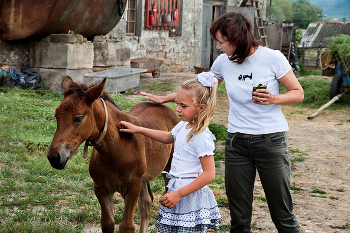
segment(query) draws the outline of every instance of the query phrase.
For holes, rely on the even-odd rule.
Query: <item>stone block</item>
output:
[[[130,49],[126,48],[119,48],[121,49],[117,49],[116,52],[117,58],[120,62],[124,62],[129,61],[131,56]]]
[[[44,86],[51,90],[56,91],[63,91],[63,82],[66,76],[70,76],[74,81],[81,83],[85,83],[89,86],[93,84],[91,79],[85,77],[84,75],[87,73],[91,73],[93,71],[90,69],[77,69],[73,70],[69,69],[57,69],[37,68],[33,68],[33,70],[37,71],[41,76]]]
[[[85,74],[85,77],[91,79],[91,82],[96,84],[101,82],[104,78],[107,78],[107,82],[106,84],[105,91],[109,93],[115,93],[125,91],[129,89],[135,88],[139,86],[140,82],[140,74],[147,71],[147,69],[141,69],[125,67],[118,67],[120,68],[115,68],[102,71]]]
[[[76,38],[74,34],[53,34],[49,35],[49,41],[53,43],[74,43],[76,42]]]
[[[31,42],[29,50],[29,65],[32,67],[55,69],[92,69],[93,65],[94,57],[94,49],[92,43],[84,43],[80,44],[76,43],[72,44],[66,43],[60,43],[38,42]]]
[[[123,64],[128,64],[130,60],[131,52],[129,48],[123,47],[123,45],[119,43],[101,42],[94,42],[94,66],[110,67]]]

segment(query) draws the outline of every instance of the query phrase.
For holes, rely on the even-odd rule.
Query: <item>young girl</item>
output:
[[[209,123],[214,111],[216,100],[217,79],[213,77],[213,73],[200,73],[197,79],[187,80],[181,85],[176,94],[177,111],[181,120],[173,129],[171,132],[156,130],[140,127],[124,121],[120,122],[119,127],[121,132],[136,133],[141,133],[146,136],[164,143],[171,143],[175,142],[175,147],[170,171],[167,175],[170,180],[167,186],[169,191],[161,197],[160,202],[163,206],[159,212],[159,216],[156,225],[159,232],[205,232],[209,229],[219,230],[219,220],[221,216],[214,196],[207,184],[215,178],[215,165],[213,156],[215,147],[214,142],[215,138],[208,128]]]

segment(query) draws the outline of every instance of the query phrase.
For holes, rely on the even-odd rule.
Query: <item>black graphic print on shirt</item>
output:
[[[252,80],[252,73],[249,75],[243,75],[241,74],[238,78],[238,80],[242,81],[246,81],[244,80],[248,78],[251,80]]]

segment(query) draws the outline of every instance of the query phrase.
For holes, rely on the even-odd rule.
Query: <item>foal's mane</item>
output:
[[[63,95],[66,96],[73,94],[75,94],[80,97],[82,97],[83,96],[85,91],[86,91],[91,87],[94,85],[88,86],[83,83],[79,83],[71,82],[69,85],[68,89],[63,91]],[[113,99],[106,93],[108,92],[103,92],[100,97],[100,98],[111,103],[120,110],[122,109],[113,101]]]

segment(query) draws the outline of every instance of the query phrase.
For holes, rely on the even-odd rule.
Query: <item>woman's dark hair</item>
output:
[[[210,33],[213,39],[217,41],[216,34],[219,31],[224,38],[231,44],[237,47],[233,55],[228,59],[241,65],[247,57],[248,57],[252,47],[257,47],[260,45],[264,45],[262,41],[255,40],[253,33],[253,28],[252,24],[250,20],[246,14],[239,10],[233,11],[220,16],[212,22],[210,29]]]

